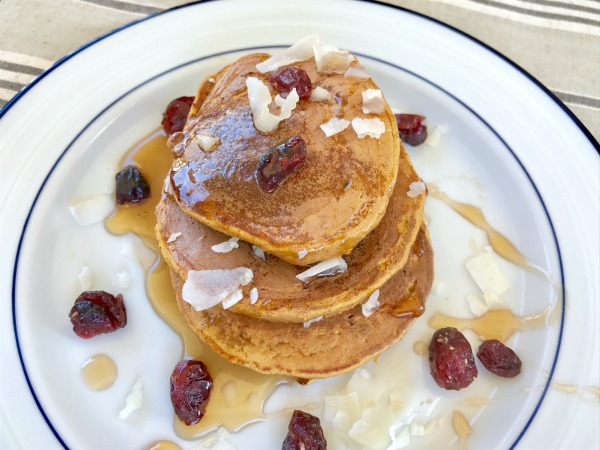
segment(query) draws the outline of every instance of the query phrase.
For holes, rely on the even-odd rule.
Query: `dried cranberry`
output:
[[[318,418],[302,411],[295,410],[291,418],[288,428],[288,433],[282,445],[282,450],[326,450],[327,444]]]
[[[187,360],[178,362],[170,376],[170,393],[171,399],[176,415],[187,425],[192,425],[200,421],[206,411],[206,407],[210,397],[213,385],[212,379],[204,363],[200,361],[192,360]]]
[[[399,134],[403,142],[413,146],[417,146],[423,143],[427,137],[427,126],[422,123],[425,119],[425,117],[421,115],[407,114],[395,114]]]
[[[269,80],[271,84],[279,94],[287,94],[295,88],[300,99],[303,100],[310,98],[312,87],[311,81],[307,73],[303,70],[294,66],[274,71],[270,73]]]
[[[477,356],[487,370],[496,375],[507,378],[511,378],[517,376],[521,371],[522,362],[518,356],[514,351],[496,339],[484,341],[480,346],[478,351]]]
[[[306,146],[304,140],[297,135],[278,144],[264,153],[261,157],[257,166],[256,173],[258,184],[264,191],[269,193],[274,191],[287,177],[301,168],[306,158]]]
[[[86,339],[93,337],[100,334],[110,333],[124,327],[127,323],[126,311],[122,295],[115,296],[103,291],[86,291],[79,295],[69,314],[70,319],[75,333],[80,337]]]
[[[126,167],[115,176],[116,182],[116,200],[119,205],[122,205],[128,203],[137,203],[149,197],[150,195],[150,186],[140,171],[135,167],[130,165]]]
[[[195,98],[193,97],[183,96],[171,101],[166,108],[163,114],[162,127],[166,134],[169,135],[179,131],[182,131],[187,121],[188,115]]]
[[[462,333],[455,328],[449,327],[440,329],[435,332],[429,345],[429,352],[430,372],[436,383],[441,387],[448,390],[459,390],[469,386],[478,374],[471,347],[469,343]]]

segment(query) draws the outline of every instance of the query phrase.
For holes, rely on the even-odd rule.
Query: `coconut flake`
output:
[[[271,95],[268,87],[262,81],[255,77],[247,77],[246,83],[249,101],[255,127],[260,131],[266,133],[274,131],[280,122],[290,117],[292,112],[295,108],[299,98],[295,88],[290,92],[281,106],[280,114],[276,115],[270,112],[269,107],[272,101]]]
[[[253,254],[258,258],[264,261],[266,260],[265,254],[263,250],[259,247],[255,245],[252,245]]]
[[[233,237],[228,240],[220,244],[215,245],[211,246],[211,248],[214,252],[219,253],[227,253],[231,251],[236,248],[239,248],[239,238],[238,238]]]
[[[380,119],[376,118],[368,119],[356,118],[351,121],[353,128],[357,134],[358,138],[362,139],[367,136],[378,139],[385,131],[385,125]]]
[[[319,316],[319,317],[306,321],[303,325],[305,329],[306,328],[310,327],[311,324],[322,320],[323,318],[323,316]]]
[[[114,199],[108,195],[99,195],[78,202],[70,206],[69,209],[72,215],[81,226],[88,226],[101,221],[113,211],[115,207]]]
[[[368,89],[362,92],[362,96],[363,102],[362,107],[363,113],[368,114],[372,113],[379,114],[383,112],[385,105],[381,90],[375,89]]]
[[[341,119],[333,117],[327,122],[319,126],[323,131],[327,137],[334,135],[346,129],[350,124],[349,120]]]
[[[119,413],[119,419],[123,420],[127,418],[131,413],[140,408],[143,404],[143,399],[142,380],[138,377],[135,382],[130,393],[127,397],[125,406]]]
[[[347,270],[347,264],[342,257],[336,257],[319,263],[313,266],[307,270],[295,276],[297,278],[306,283],[314,276],[330,276]]]
[[[469,273],[482,292],[498,296],[505,292],[510,286],[495,259],[493,254],[486,252],[467,261],[465,265]]]
[[[250,301],[251,305],[253,305],[257,302],[258,298],[258,289],[255,287],[251,289],[250,294]]]
[[[298,252],[298,259],[303,259],[308,253],[306,249],[304,249]]]
[[[175,232],[171,234],[168,239],[167,242],[168,243],[174,242],[182,233],[180,232]]]
[[[208,80],[210,83],[214,83],[216,82],[215,78],[211,78],[213,77],[209,78]]]
[[[380,304],[378,300],[379,296],[379,290],[377,290],[372,293],[367,301],[362,306],[362,312],[365,317],[369,317],[379,308]]]
[[[329,44],[325,44],[323,45],[315,45],[313,48],[316,65],[319,72],[332,73],[337,73],[341,74],[345,73],[349,66],[355,59],[355,57],[347,51],[339,49]]]
[[[212,152],[220,143],[220,138],[208,132],[200,132],[194,139],[194,141],[203,152],[208,153]]]
[[[422,194],[426,192],[426,186],[424,182],[422,181],[415,181],[417,182],[412,182],[409,186],[409,190],[406,195],[412,198],[415,198]]]
[[[90,270],[87,266],[83,266],[80,273],[79,272],[78,278],[80,282],[81,289],[82,291],[86,291],[91,290],[91,289],[93,285],[93,278],[92,274]]]
[[[366,79],[370,78],[370,76],[366,69],[362,66],[358,65],[351,65],[346,71],[344,74],[344,77],[353,77],[357,78]]]
[[[279,94],[276,94],[276,95],[273,100],[276,105],[281,108],[284,104],[286,99]]]
[[[311,101],[319,101],[328,100],[332,97],[331,96],[330,92],[323,88],[319,86],[317,86],[311,91],[310,100]]]
[[[164,180],[163,185],[162,192],[169,195],[173,195],[173,192],[172,187],[170,181],[170,176],[168,173]]]
[[[442,134],[446,133],[448,129],[446,125],[441,124],[437,126],[428,134],[424,144],[434,148],[439,146],[439,144]]]
[[[320,39],[318,34],[313,34],[303,38],[282,52],[273,56],[266,60],[256,65],[256,69],[261,73],[269,72],[277,69],[283,66],[288,65],[293,63],[310,59],[313,55],[313,47],[320,45]]]
[[[251,282],[253,278],[253,273],[251,269],[241,267],[236,269],[224,270],[211,270],[189,271],[182,290],[182,298],[187,302],[193,306],[196,311],[201,311],[212,307],[222,302],[227,302],[227,304],[233,304],[242,299],[242,293],[241,286],[245,286]]]

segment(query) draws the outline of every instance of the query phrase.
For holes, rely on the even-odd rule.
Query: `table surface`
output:
[[[444,22],[484,42],[521,66],[554,93],[582,122],[596,140],[600,140],[600,0],[393,0],[386,2],[416,11]],[[124,24],[187,2],[175,0],[0,0],[0,107],[4,106],[18,91],[57,60],[89,41]]]

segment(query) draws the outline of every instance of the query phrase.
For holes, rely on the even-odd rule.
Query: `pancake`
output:
[[[269,74],[260,74],[255,65],[269,57],[265,54],[251,54],[240,59],[211,77],[215,82],[204,81],[200,86],[183,134],[173,143],[176,159],[170,174],[171,183],[175,198],[184,212],[212,228],[251,243],[289,263],[304,266],[349,253],[382,219],[395,183],[401,149],[395,118],[387,103],[382,114],[363,114],[362,109],[362,94],[365,89],[378,89],[373,80],[318,72],[313,59],[293,64],[307,72],[314,86],[320,86],[331,93],[331,99],[322,101],[300,100],[289,119],[282,121],[276,130],[267,134],[257,131],[254,125],[245,82],[248,77],[256,77],[270,87]],[[291,175],[272,192],[267,193],[258,185],[255,173],[261,156],[270,149],[293,136],[301,136],[306,144],[306,160],[299,170]],[[352,126],[328,138],[319,127],[333,117],[351,120],[355,118],[379,118],[385,125],[386,130],[379,139],[368,137],[359,140]],[[195,140],[200,133],[209,133],[220,139],[220,144],[212,151],[206,153],[200,149]],[[408,159],[403,157],[402,163],[410,166]],[[419,178],[412,172],[412,182]]]
[[[410,164],[404,164],[409,158],[403,150],[397,181],[385,215],[380,223],[350,254],[344,257],[348,265],[347,271],[331,277],[318,277],[305,284],[295,276],[306,269],[290,264],[270,255],[264,261],[256,257],[250,244],[239,241],[240,247],[224,254],[216,253],[210,248],[230,238],[182,212],[172,197],[164,194],[156,209],[157,219],[156,234],[161,252],[169,265],[185,281],[189,270],[233,269],[239,267],[247,267],[253,271],[254,279],[251,284],[243,288],[244,298],[231,308],[233,312],[266,320],[288,322],[304,322],[317,317],[333,315],[351,308],[360,303],[405,265],[411,248],[421,225],[425,194],[412,198],[407,195],[410,183],[417,177]],[[248,293],[254,286],[259,290],[259,301],[251,306]],[[178,233],[182,234],[170,243],[168,238]]]
[[[425,227],[423,227],[404,269],[400,271],[381,288],[379,299],[381,306],[369,317],[364,316],[360,306],[313,323],[306,327],[302,324],[269,322],[237,314],[218,306],[198,313],[181,298],[182,281],[174,271],[170,273],[177,296],[178,305],[192,330],[216,352],[232,362],[265,374],[280,374],[306,379],[323,378],[336,375],[358,366],[384,350],[403,337],[422,310],[414,306],[423,304],[429,293],[433,279],[433,254]]]

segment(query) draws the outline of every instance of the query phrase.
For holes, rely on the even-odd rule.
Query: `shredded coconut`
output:
[[[355,57],[347,51],[341,50],[331,45],[326,44],[324,45],[315,45],[313,48],[316,65],[319,72],[332,73],[337,73],[341,74],[345,73],[349,66],[355,59]]]
[[[78,223],[83,227],[91,225],[101,221],[113,211],[115,207],[115,201],[110,195],[98,195],[93,197],[80,201],[70,206],[69,209],[71,213]]]
[[[259,247],[255,245],[252,245],[253,254],[260,259],[264,261],[266,260],[265,254],[263,250]]]
[[[362,92],[362,101],[363,99],[362,109],[363,113],[368,114],[372,113],[375,114],[379,114],[383,112],[385,105],[381,90],[375,89],[368,89]]]
[[[143,404],[143,399],[142,380],[138,377],[135,382],[130,393],[127,397],[125,406],[119,413],[119,419],[123,420],[127,418],[131,413],[140,408]]]
[[[344,77],[354,77],[356,78],[367,79],[371,77],[365,68],[359,65],[353,65],[349,67],[348,68],[344,74]]]
[[[314,276],[330,276],[347,270],[347,264],[342,257],[337,257],[319,263],[313,266],[307,270],[295,276],[297,278],[306,283]]]
[[[304,249],[298,252],[298,257],[299,259],[303,259],[308,253],[306,249]]]
[[[276,115],[270,112],[269,107],[272,101],[271,95],[268,87],[262,81],[255,77],[248,77],[246,80],[247,91],[251,110],[255,127],[260,131],[266,133],[274,131],[280,122],[290,117],[292,112],[295,108],[299,98],[295,88],[290,92],[282,104],[280,114]]]
[[[422,194],[426,192],[426,186],[424,182],[422,181],[415,181],[417,182],[412,182],[409,186],[409,190],[407,193],[408,197],[415,198]]]
[[[167,242],[168,243],[174,242],[182,233],[180,232],[175,232],[171,234],[168,239]]]
[[[219,253],[227,253],[231,251],[236,248],[239,248],[239,238],[232,237],[227,241],[223,242],[223,243],[211,246],[211,248],[214,252]]]
[[[257,302],[258,298],[258,289],[255,287],[251,289],[250,294],[250,301],[251,305],[253,305]]]
[[[224,270],[211,270],[189,271],[182,290],[182,298],[193,306],[196,311],[204,310],[212,307],[222,302],[229,306],[233,305],[243,297],[241,286],[245,286],[251,282],[253,278],[253,273],[251,269],[241,267],[236,269]]]
[[[79,272],[78,278],[80,282],[81,289],[82,291],[86,291],[91,290],[91,289],[93,285],[93,276],[90,270],[87,266],[83,266],[80,273]]]
[[[350,125],[350,121],[333,117],[327,122],[319,126],[323,131],[327,137],[332,136],[346,129]]]
[[[306,328],[310,327],[311,324],[322,320],[323,318],[323,316],[319,316],[319,317],[306,321],[303,325],[305,329]]]
[[[206,132],[202,132],[195,137],[194,141],[203,152],[208,153],[214,151],[216,147],[220,144],[220,138],[210,133]]]
[[[311,101],[319,101],[328,100],[332,97],[331,96],[330,92],[323,88],[318,86],[317,86],[311,91],[310,100]]]
[[[433,129],[428,135],[424,143],[429,146],[434,148],[439,146],[440,141],[442,134],[446,133],[448,129],[446,125],[440,124]]]
[[[380,119],[376,118],[368,119],[356,118],[352,120],[352,126],[356,133],[359,139],[361,139],[368,136],[374,138],[379,139],[381,135],[385,132],[385,125]]]
[[[367,301],[362,306],[362,312],[365,317],[369,317],[379,308],[380,304],[378,300],[379,296],[379,290],[377,290],[372,293]]]
[[[275,70],[283,66],[291,64],[295,62],[304,61],[310,59],[313,55],[313,47],[320,45],[319,34],[313,34],[303,38],[282,52],[273,56],[255,66],[259,72],[264,73]]]

